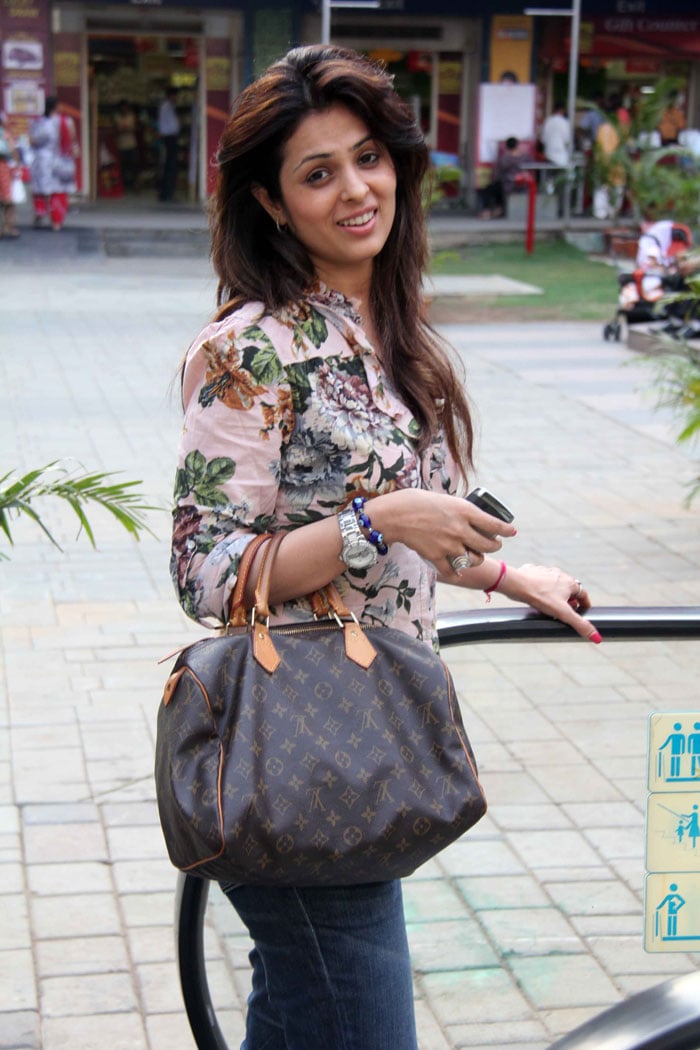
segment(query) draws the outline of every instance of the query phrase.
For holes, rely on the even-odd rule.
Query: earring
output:
[[[281,234],[283,228],[280,223],[279,218],[276,217],[274,221],[276,226],[277,232],[279,234]]]

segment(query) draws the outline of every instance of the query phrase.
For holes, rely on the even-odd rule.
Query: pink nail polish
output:
[[[588,636],[589,640],[595,644],[600,644],[603,640],[601,635],[598,631],[594,631],[593,633]]]

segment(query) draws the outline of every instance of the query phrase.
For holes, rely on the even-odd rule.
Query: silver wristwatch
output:
[[[342,541],[342,549],[340,558],[350,569],[363,569],[371,567],[377,562],[378,554],[376,547],[369,542],[364,535],[358,523],[356,513],[351,507],[338,513],[337,517],[340,529]]]

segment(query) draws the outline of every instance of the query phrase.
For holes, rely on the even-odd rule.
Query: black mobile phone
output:
[[[481,509],[495,517],[508,523],[514,521],[514,515],[507,506],[506,506],[490,492],[484,488],[478,487],[468,494],[467,499]]]

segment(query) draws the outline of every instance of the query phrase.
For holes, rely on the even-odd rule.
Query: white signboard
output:
[[[479,90],[478,146],[478,164],[494,163],[498,154],[498,144],[513,136],[522,141],[534,142],[536,135],[536,88],[534,84],[482,83]]]

